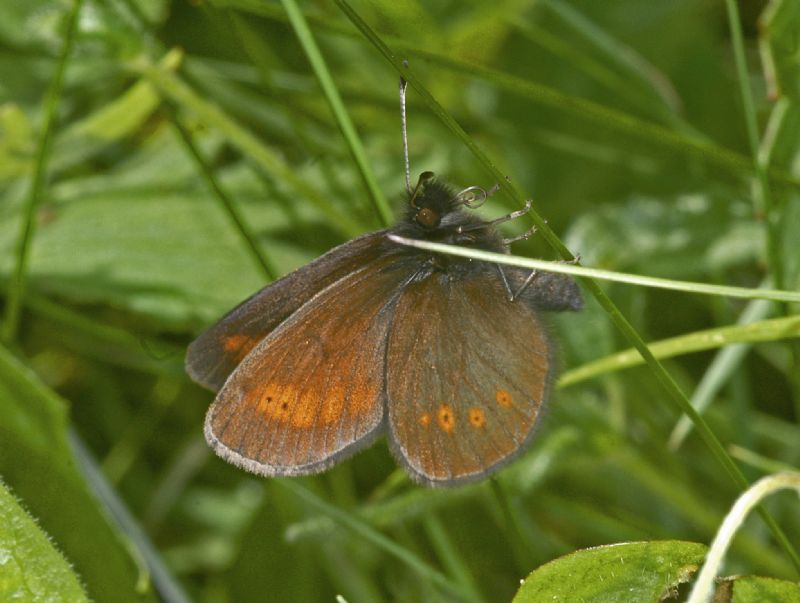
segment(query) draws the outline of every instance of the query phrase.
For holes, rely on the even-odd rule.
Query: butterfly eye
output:
[[[433,228],[439,225],[440,221],[440,216],[437,212],[429,208],[422,208],[415,214],[415,221],[422,226],[426,228]]]

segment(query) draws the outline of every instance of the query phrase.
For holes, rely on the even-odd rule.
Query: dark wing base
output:
[[[186,371],[194,381],[213,391],[219,391],[228,377],[251,350],[272,331],[315,295],[345,276],[373,261],[384,253],[387,245],[384,230],[361,236],[337,247],[303,267],[268,285],[247,299],[199,336],[188,348],[186,359]]]

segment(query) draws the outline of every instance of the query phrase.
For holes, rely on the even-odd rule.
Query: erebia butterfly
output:
[[[547,311],[579,310],[583,301],[574,280],[562,275],[504,266],[423,251],[392,242],[387,234],[508,253],[510,243],[496,231],[496,225],[524,210],[488,223],[467,210],[489,194],[473,186],[458,193],[426,171],[412,189],[405,171],[409,196],[405,217],[393,227],[353,239],[255,293],[189,345],[186,370],[196,382],[218,392],[205,421],[205,437],[219,456],[248,471],[266,476],[296,476],[321,472],[385,434],[394,455],[416,481],[430,485],[452,485],[483,478],[522,452],[530,440],[554,375],[553,345],[540,313]]]

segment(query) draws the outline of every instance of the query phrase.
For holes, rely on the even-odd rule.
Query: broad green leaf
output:
[[[205,188],[193,165],[167,130],[156,134],[142,152],[115,171],[86,178],[65,181],[53,189],[54,203],[42,208],[31,260],[31,284],[37,291],[76,303],[108,305],[151,318],[167,326],[206,325],[266,283],[226,216]],[[266,199],[250,172],[232,169],[221,179],[241,206],[267,252],[285,272],[300,265],[335,242],[321,236],[319,249],[302,253],[281,238],[288,227],[286,215],[272,200]],[[14,206],[0,208],[7,218],[0,222],[0,274],[9,271],[17,230]],[[209,152],[219,147],[213,139],[204,141],[203,150]]]
[[[137,568],[123,539],[107,522],[107,517],[87,488],[82,476],[77,472],[67,437],[66,404],[43,385],[32,372],[22,365],[6,349],[0,348],[0,438],[0,474],[38,521],[40,525],[59,545],[85,583],[88,595],[96,601],[155,601],[150,587],[141,589],[143,568]]]
[[[0,601],[24,601],[32,603],[51,601],[68,601],[78,603],[87,599],[79,580],[69,564],[46,535],[18,503],[0,480]]]
[[[784,603],[800,601],[800,583],[771,578],[754,576],[743,576],[724,580],[718,589],[714,603]],[[719,593],[726,588],[730,588],[729,598],[725,598]]]
[[[182,350],[196,332],[265,283],[159,103],[169,98],[208,166],[250,226],[258,245],[282,274],[376,223],[357,171],[279,1],[84,0],[76,49],[70,58],[53,141],[55,149],[38,218],[18,345],[48,382],[71,401],[70,421],[110,476],[117,495],[132,511],[128,528],[144,530],[167,560],[174,577],[197,600],[255,601],[362,600],[439,601],[448,591],[278,487],[211,458],[202,440],[202,416],[212,396],[182,379]],[[416,91],[407,96],[411,174],[429,169],[458,187],[492,185],[508,176],[558,234],[572,230],[585,264],[687,280],[753,286],[772,270],[762,237],[765,219],[752,213],[753,165],[737,82],[752,90],[777,223],[781,229],[787,290],[798,280],[797,115],[792,91],[799,24],[792,1],[739,3],[747,62],[744,78],[732,70],[733,46],[725,29],[723,5],[698,2],[550,2],[581,16],[565,20],[538,0],[503,0],[489,5],[353,0],[349,3],[401,60],[488,157],[477,160]],[[677,416],[650,372],[634,368],[554,393],[530,451],[496,477],[508,499],[494,498],[489,483],[440,491],[412,485],[382,442],[306,483],[317,496],[464,584],[474,582],[479,600],[509,601],[525,572],[561,555],[601,542],[630,542],[712,533],[736,492],[697,437],[675,454],[664,445]],[[62,16],[72,0],[0,1],[0,139],[0,281],[7,279],[45,92],[63,39]],[[95,514],[95,501],[48,466],[73,457],[63,444],[64,410],[53,430],[24,395],[2,396],[0,445],[23,501],[87,582],[88,595],[98,601],[120,599],[118,592],[98,591],[87,563],[112,572],[121,593],[132,574],[146,584],[148,573],[114,561],[104,537],[71,517],[82,507]],[[333,2],[303,2],[302,9],[385,194],[399,198],[404,178],[395,70]],[[784,341],[767,335],[721,383],[707,418],[722,440],[752,453],[739,461],[754,467],[797,464],[797,370]],[[734,323],[741,301],[616,284],[606,288],[648,340],[674,342],[668,373],[688,395],[701,387],[711,355],[691,342]],[[564,370],[628,347],[598,306],[588,299],[585,311],[554,316],[551,329]],[[795,580],[790,560],[760,522],[748,522],[730,553],[730,570]],[[777,499],[768,508],[794,544],[800,527],[794,508]],[[500,192],[478,211],[489,219],[521,207],[523,198]],[[783,51],[779,76],[772,76],[756,52],[757,39]],[[553,258],[540,233],[513,246],[515,255]],[[184,55],[180,70],[156,67],[143,78],[142,65],[161,65],[175,48]],[[523,232],[532,224],[526,216],[500,227],[505,237]],[[649,91],[669,84],[670,113]],[[51,483],[68,509],[40,494]],[[758,14],[766,4],[777,15],[757,25]],[[430,531],[432,512],[444,529]]]
[[[616,544],[581,550],[550,562],[533,571],[525,580],[514,598],[514,603],[526,603],[588,601],[595,603],[659,602],[672,589],[690,580],[692,574],[698,570],[707,549],[706,545],[679,541],[663,541]]]

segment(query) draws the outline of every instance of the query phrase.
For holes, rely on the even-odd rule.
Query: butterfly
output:
[[[205,439],[220,457],[252,473],[268,476],[295,476],[319,473],[385,435],[395,458],[418,483],[435,486],[454,485],[482,479],[519,455],[529,444],[542,407],[548,397],[554,373],[554,346],[541,313],[581,309],[583,297],[570,277],[429,252],[395,243],[388,234],[508,254],[510,241],[500,236],[496,225],[526,210],[489,222],[469,211],[486,192],[473,187],[458,192],[425,171],[410,192],[405,216],[393,227],[352,239],[254,294],[196,339],[188,348],[186,369],[194,381],[218,393],[205,420]]]

